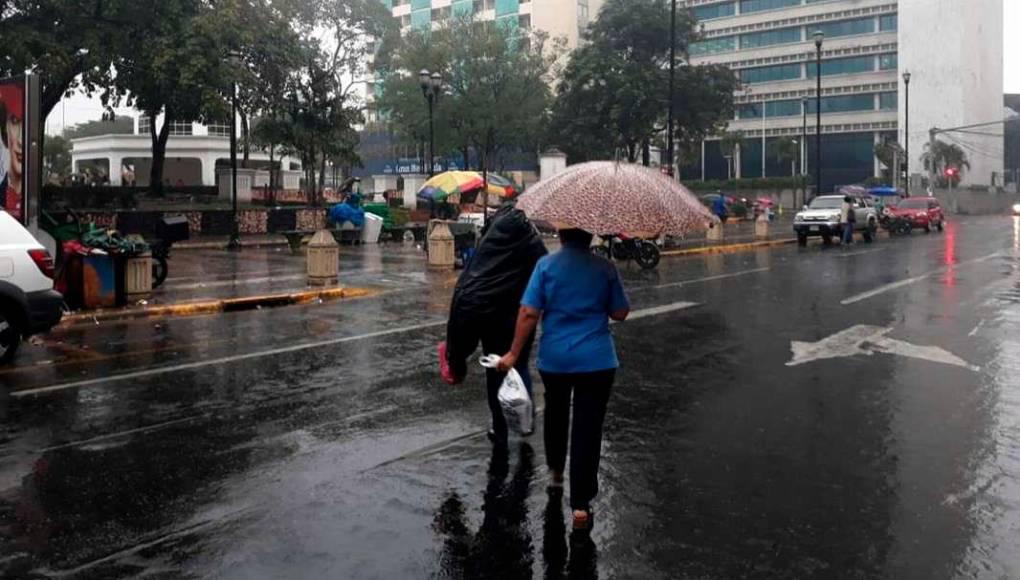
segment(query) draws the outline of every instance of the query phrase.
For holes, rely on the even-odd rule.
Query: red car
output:
[[[897,217],[907,220],[913,228],[919,228],[929,232],[933,229],[943,230],[945,220],[943,211],[937,199],[932,197],[913,197],[902,200],[896,207],[889,207],[888,211]]]

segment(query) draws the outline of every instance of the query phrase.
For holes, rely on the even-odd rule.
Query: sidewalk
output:
[[[341,247],[339,286],[323,288],[308,286],[305,257],[291,252],[284,237],[279,235],[243,236],[241,251],[225,252],[227,237],[201,237],[174,245],[169,262],[169,278],[148,298],[121,308],[77,312],[66,315],[63,324],[94,323],[106,320],[193,315],[369,296],[397,287],[411,280],[417,283],[430,283],[421,243],[389,243]],[[779,218],[772,226],[769,238],[762,240],[754,238],[754,223],[749,221],[725,224],[725,241],[711,244],[703,235],[669,244],[662,250],[665,257],[737,251],[796,242],[791,233],[791,218]],[[551,237],[547,242],[552,250],[558,245]]]

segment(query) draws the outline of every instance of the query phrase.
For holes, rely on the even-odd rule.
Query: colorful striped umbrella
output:
[[[692,233],[706,230],[719,220],[682,185],[654,169],[636,165],[602,161],[575,165],[531,187],[520,196],[517,204],[532,220],[548,222],[560,228],[570,227],[584,230],[597,235],[614,234],[626,234],[638,237],[653,238],[663,235],[683,236]]]
[[[429,179],[417,192],[417,197],[441,203],[449,201],[455,203],[459,203],[461,195],[479,190],[484,184],[481,175],[474,172],[458,171],[448,171],[436,175]]]

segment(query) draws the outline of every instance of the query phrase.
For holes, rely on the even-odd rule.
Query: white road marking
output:
[[[334,345],[365,339],[374,338],[438,327],[446,324],[445,320],[384,330],[357,335],[248,353],[138,371],[112,376],[71,382],[37,388],[10,392],[11,397],[24,397],[101,384],[106,384],[176,372],[248,360]]]
[[[946,266],[919,276],[914,277],[884,285],[869,291],[849,297],[841,301],[842,306],[852,304],[877,296],[886,292],[910,285],[936,275],[946,272],[950,266]],[[957,267],[986,261],[1000,256],[1002,252],[997,252],[986,256],[953,264],[952,267]]]
[[[841,305],[847,305],[862,301],[895,289],[910,285],[930,277],[935,273],[929,273],[923,275],[884,285],[867,292],[862,293],[848,298],[841,301]]]
[[[661,306],[636,310],[631,312],[627,319],[629,321],[653,316],[691,308],[700,305],[694,302],[685,302],[681,301]]]
[[[792,358],[785,366],[796,366],[820,360],[865,355],[869,356],[878,353],[891,354],[965,368],[974,371],[980,370],[952,353],[938,347],[928,346],[921,346],[890,338],[885,336],[894,329],[867,325],[857,325],[813,343],[796,341],[791,341]]]
[[[83,380],[11,392],[10,396],[20,398],[103,384],[107,384],[220,365],[334,345],[366,339],[428,329],[447,325],[444,320],[384,330],[364,334],[278,348],[156,368],[130,372],[118,375]],[[627,320],[639,319],[689,308],[699,305],[692,302],[676,302],[661,306],[633,311]]]
[[[971,337],[976,336],[985,323],[985,319],[981,319],[977,325],[975,326],[973,330],[968,333],[968,336]]]
[[[749,270],[740,271],[732,273],[712,276],[689,280],[663,284],[647,287],[634,289],[633,292],[651,289],[659,289],[683,286],[687,285],[731,278],[742,276],[750,274],[766,272],[771,270],[771,268],[766,267]]]

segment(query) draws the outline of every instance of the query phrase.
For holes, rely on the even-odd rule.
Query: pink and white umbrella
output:
[[[525,212],[532,220],[549,222],[559,228],[571,227],[581,229],[597,235],[610,234],[626,234],[639,237],[654,238],[662,235],[683,236],[708,229],[719,220],[684,186],[654,169],[636,165],[604,161],[575,165],[527,189],[518,199],[517,207]]]

